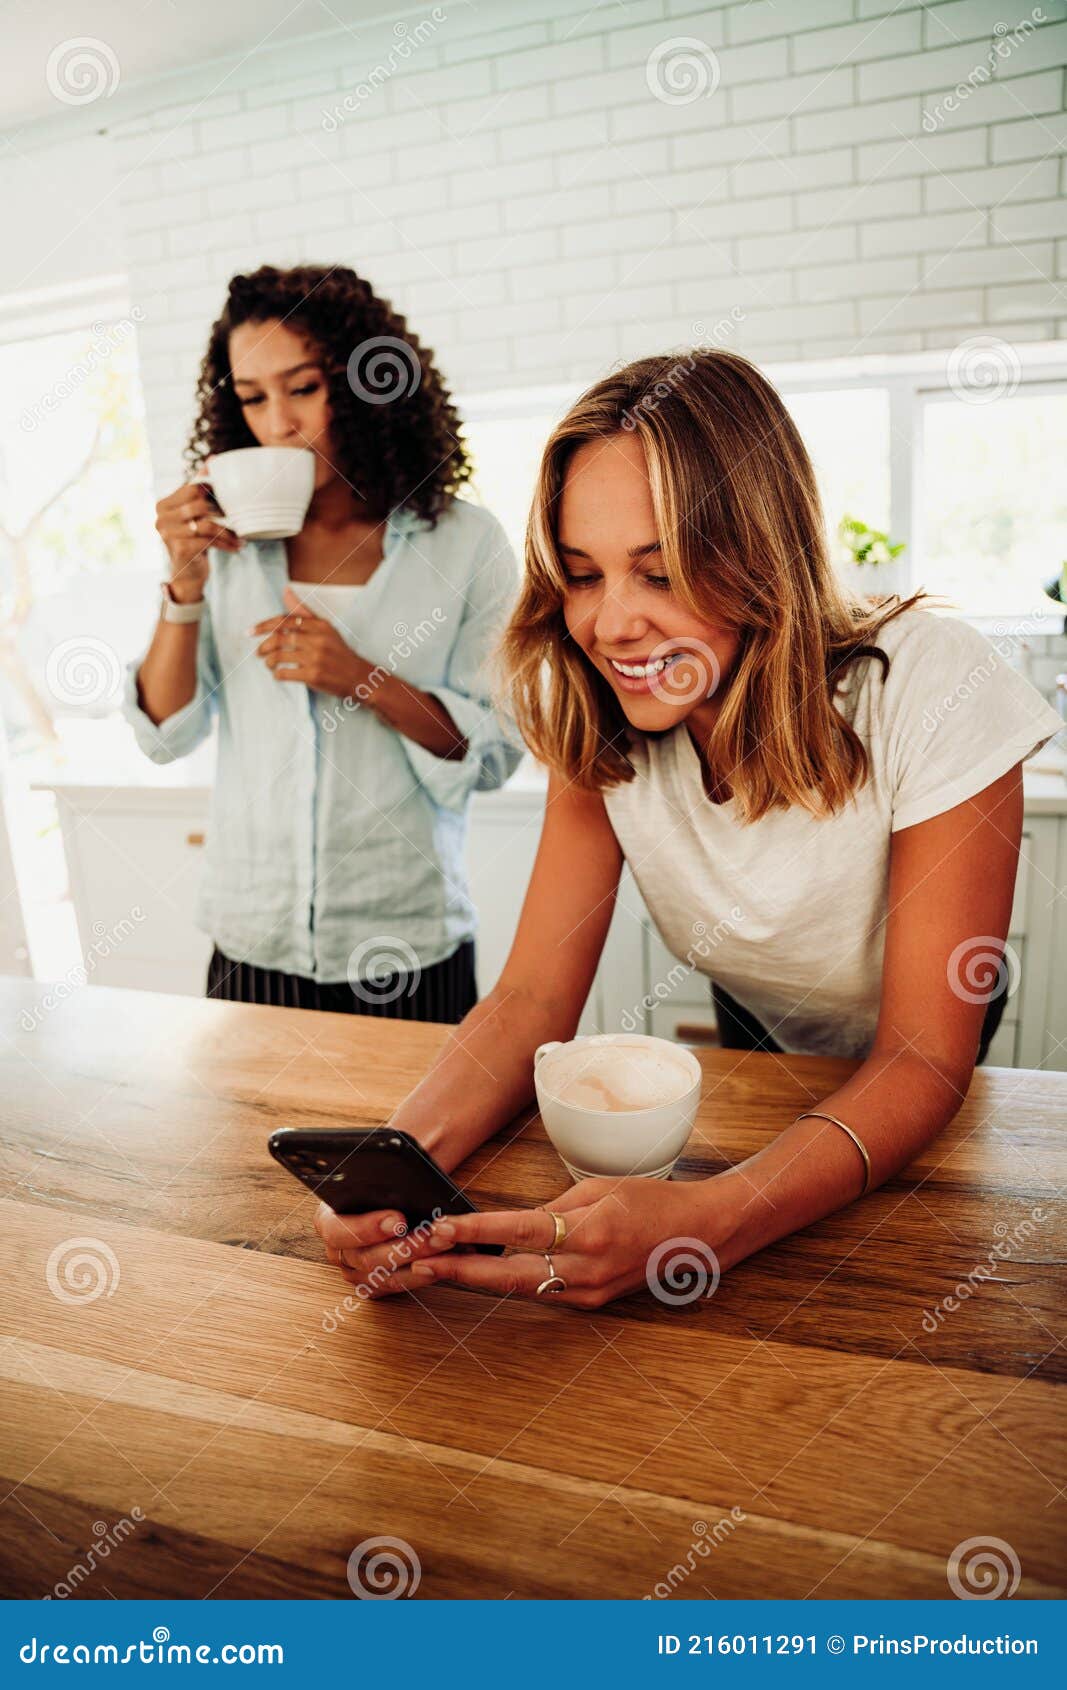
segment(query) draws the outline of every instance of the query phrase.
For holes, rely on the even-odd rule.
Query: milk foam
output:
[[[681,1098],[692,1088],[693,1080],[688,1068],[665,1052],[645,1046],[620,1043],[608,1046],[584,1046],[557,1059],[544,1079],[547,1088],[560,1102],[600,1111],[615,1112],[647,1109]]]

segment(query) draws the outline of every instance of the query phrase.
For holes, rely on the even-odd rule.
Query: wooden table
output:
[[[307,1197],[268,1158],[264,1142],[276,1125],[379,1123],[424,1070],[444,1029],[83,987],[52,1008],[34,982],[4,981],[0,1394],[0,1576],[8,1593],[38,1597],[72,1576],[78,1596],[348,1596],[349,1552],[370,1538],[398,1538],[418,1559],[420,1597],[762,1597],[949,1596],[945,1560],[963,1540],[997,1536],[1020,1558],[1020,1596],[1064,1594],[1063,1199],[1067,1074],[979,1071],[957,1120],[904,1176],[857,1205],[735,1268],[711,1298],[672,1310],[646,1292],[594,1314],[443,1288],[334,1315],[349,1287],[322,1261]],[[849,1070],[845,1062],[701,1051],[706,1091],[682,1177],[705,1175],[754,1150]],[[536,1204],[567,1183],[536,1117],[489,1144],[461,1173],[480,1205]],[[80,1292],[62,1277],[83,1238],[104,1276]],[[995,1282],[966,1279],[999,1243],[1007,1249]],[[962,1283],[955,1310],[938,1307]]]

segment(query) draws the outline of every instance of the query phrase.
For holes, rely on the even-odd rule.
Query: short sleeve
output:
[[[483,512],[485,534],[479,545],[467,587],[463,617],[449,655],[445,684],[425,688],[445,706],[468,745],[464,758],[456,760],[442,758],[408,738],[402,742],[414,772],[435,802],[445,808],[461,810],[472,792],[501,787],[519,765],[525,750],[514,722],[494,706],[491,697],[491,659],[517,594],[518,574],[515,557],[502,525],[487,512]]]
[[[123,702],[123,714],[131,725],[137,745],[149,759],[158,764],[165,764],[192,752],[208,735],[216,709],[220,677],[209,607],[205,602],[205,609],[199,625],[196,688],[193,696],[187,704],[159,723],[154,723],[140,705],[138,675],[143,656],[127,666]]]
[[[892,793],[893,832],[916,825],[967,801],[1048,742],[1064,726],[1058,715],[997,647],[963,621],[918,610],[907,617],[908,628],[897,644],[879,637],[890,658],[889,672],[881,683],[879,718],[886,777]]]

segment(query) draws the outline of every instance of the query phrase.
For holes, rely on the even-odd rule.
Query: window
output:
[[[766,374],[779,388],[812,457],[823,503],[832,558],[849,584],[864,593],[905,592],[921,586],[950,600],[957,613],[976,619],[1025,616],[1033,633],[1046,619],[1051,632],[1063,616],[1042,591],[1067,561],[1067,478],[1062,471],[1063,443],[1067,438],[1067,344],[1019,345],[988,341],[1010,379],[992,393],[978,381],[963,394],[949,384],[955,367],[967,362],[946,351],[830,363],[767,367]],[[541,450],[549,430],[580,389],[516,391],[473,399],[461,406],[477,468],[476,492],[503,520],[520,553]],[[844,558],[837,527],[847,514],[905,544],[896,561],[859,570]]]
[[[1064,468],[1067,437],[1067,389],[1037,385],[986,403],[969,403],[949,394],[930,397],[922,406],[921,576],[927,590],[942,593],[971,614],[1027,613],[1044,584],[1058,575],[1067,556],[1067,475]]]
[[[135,324],[127,318],[0,346],[0,590],[6,639],[0,696],[10,749],[16,754],[62,737],[62,719],[105,714],[117,706],[123,654],[128,648],[126,614],[135,597],[144,607],[143,569],[158,564],[153,541],[154,506],[136,355]],[[141,576],[134,588],[129,573]]]
[[[841,391],[791,392],[784,396],[815,464],[833,554],[837,556],[837,525],[845,514],[862,517],[871,527],[887,528],[890,516],[889,401],[885,389],[854,389]],[[504,395],[489,403],[475,400],[463,407],[466,436],[475,461],[474,492],[502,521],[520,557],[541,454],[549,433],[579,389],[549,405],[541,395],[514,396],[515,415]]]
[[[111,754],[128,763],[128,730],[117,716],[124,660],[142,645],[152,612],[146,570],[162,573],[154,529],[154,503],[136,355],[136,325],[131,317],[101,315],[101,321],[0,345],[0,732],[8,751],[4,798],[11,851],[34,973],[39,978],[61,978],[81,958],[53,795],[33,786],[62,772],[106,767]]]
[[[543,396],[524,402],[520,395],[514,414],[506,403],[472,401],[468,407],[460,407],[464,416],[464,431],[475,465],[474,492],[504,526],[520,560],[523,556],[525,530],[543,448],[551,430],[564,412],[570,396],[553,404]]]
[[[844,515],[860,519],[873,529],[888,530],[890,523],[890,441],[889,394],[884,388],[859,388],[783,394],[812,459],[820,489],[832,558],[838,558],[837,530]]]

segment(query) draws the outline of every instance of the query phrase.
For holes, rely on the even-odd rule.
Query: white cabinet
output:
[[[202,870],[209,793],[205,788],[62,786],[55,790],[84,965],[93,984],[202,995],[212,942],[195,927],[193,918]]]
[[[55,786],[80,935],[90,980],[98,983],[201,995],[211,943],[192,923],[203,854],[209,794],[206,786],[69,786]],[[1067,791],[1053,776],[1027,776],[1023,843],[1009,938],[1017,981],[988,1060],[1000,1065],[1067,1069]],[[580,1026],[581,1031],[638,1030],[693,1042],[715,1035],[708,978],[673,958],[659,938],[631,877],[625,870],[604,953]],[[521,777],[501,792],[475,795],[469,820],[468,871],[478,918],[478,984],[484,994],[498,978],[513,939],[540,837],[545,788]]]
[[[1017,961],[1017,983],[987,1060],[1009,1066],[1067,1069],[1067,1008],[1063,1000],[1063,984],[1067,966],[1067,899],[1064,873],[1067,868],[1067,815],[1031,814],[1025,816],[1018,880],[1008,944]]]
[[[10,832],[3,791],[0,786],[0,973],[25,976],[30,974],[29,948],[20,903]]]
[[[512,944],[540,838],[544,809],[544,788],[531,783],[510,786],[497,793],[476,795],[472,802],[468,838],[468,871],[472,897],[478,914],[477,965],[479,992],[486,993],[498,979]],[[643,992],[643,944],[647,913],[628,872],[624,872],[616,907],[598,972],[578,1028],[586,1034],[618,1026],[626,1007],[636,1002]]]

